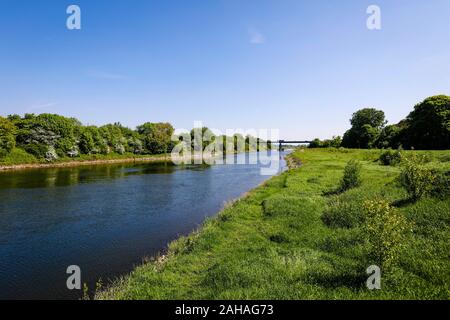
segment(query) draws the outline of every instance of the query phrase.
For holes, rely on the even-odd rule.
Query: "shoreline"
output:
[[[73,167],[82,166],[97,165],[110,164],[123,163],[152,162],[166,162],[171,159],[165,155],[166,156],[150,157],[136,157],[112,159],[81,160],[75,160],[63,162],[49,163],[38,163],[20,164],[4,166],[0,165],[0,172],[18,171],[22,170],[31,169],[39,169],[56,168]]]

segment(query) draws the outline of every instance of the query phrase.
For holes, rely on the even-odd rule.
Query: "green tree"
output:
[[[413,111],[409,114],[406,120],[408,125],[407,132],[405,136],[405,145],[408,147],[413,147],[416,149],[450,149],[450,97],[443,95],[430,97],[415,106]]]
[[[217,137],[214,134],[208,127],[203,127],[201,128],[195,128],[190,131],[190,137],[192,145],[192,149],[198,151],[200,151],[196,149],[196,144],[198,144],[200,140],[201,142],[202,140],[202,150],[203,150],[209,145],[215,141]],[[198,145],[197,148],[199,147]]]
[[[396,125],[389,125],[383,128],[380,134],[376,143],[377,147],[383,149],[388,148],[399,149],[402,145],[402,138],[404,131],[404,122]]]
[[[354,113],[350,121],[352,127],[344,135],[342,142],[342,147],[353,148],[369,148],[374,147],[379,136],[386,123],[384,112],[373,108],[365,108]]]
[[[15,136],[17,132],[17,129],[13,122],[6,118],[2,117],[0,117],[0,155],[8,153],[15,147],[16,142],[16,138]]]
[[[333,136],[332,139],[328,139],[321,141],[321,140],[317,138],[312,141],[309,146],[309,148],[338,148],[341,146],[342,142],[342,138],[339,136]]]
[[[142,125],[137,128],[138,133],[143,137],[143,144],[145,149],[151,154],[160,154],[168,152],[172,143],[171,139],[174,132],[174,129],[170,123],[149,123],[149,122]]]
[[[381,131],[380,129],[370,126],[372,125],[366,124],[361,129],[359,138],[361,143],[364,148],[372,148],[376,147],[376,142],[378,141]]]
[[[318,138],[317,138],[310,142],[309,148],[322,148],[323,146],[323,142]]]
[[[44,150],[43,145],[47,148],[52,147],[59,156],[64,156],[74,151],[77,147],[75,132],[77,128],[82,124],[77,120],[73,118],[68,118],[54,114],[42,114],[37,116],[33,114],[26,114],[21,120],[14,120],[18,129],[17,143],[22,146],[31,150]],[[34,154],[39,157],[43,157],[42,151]]]
[[[79,146],[81,153],[86,154],[88,154],[95,153],[96,147],[92,131],[94,131],[96,127],[84,127],[81,131],[81,132],[79,140]]]
[[[100,134],[104,141],[106,145],[106,150],[102,153],[106,153],[115,152],[121,154],[125,153],[127,150],[126,148],[128,144],[127,138],[124,135],[124,131],[127,129],[119,123],[112,124],[108,124],[99,128]]]

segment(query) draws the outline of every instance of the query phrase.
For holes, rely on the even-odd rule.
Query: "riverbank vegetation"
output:
[[[450,299],[450,293],[450,197],[450,151],[401,151],[401,160],[389,164],[382,160],[382,150],[353,150],[333,148],[328,149],[299,149],[291,155],[290,163],[302,164],[269,180],[243,198],[229,205],[215,218],[208,219],[198,231],[172,242],[166,252],[139,267],[128,276],[118,280],[112,285],[97,292],[96,299]],[[381,290],[369,290],[366,285],[368,266],[376,265],[381,268]]]
[[[427,98],[422,102],[417,104],[408,116],[397,124],[388,125],[383,111],[372,108],[364,108],[354,113],[350,121],[351,127],[342,137],[338,136],[331,139],[325,140],[316,139],[309,145],[313,148],[346,147],[344,148],[383,149],[406,149],[429,150],[446,150],[450,149],[450,96],[440,95]]]
[[[26,114],[25,116],[11,115],[6,118],[0,116],[0,166],[7,166],[38,163],[53,163],[73,161],[84,161],[122,159],[169,153],[178,142],[190,140],[193,150],[195,146],[196,136],[200,136],[203,148],[213,141],[220,142],[223,147],[223,153],[230,152],[256,151],[269,148],[272,146],[257,138],[237,134],[231,137],[221,136],[216,137],[210,129],[204,128],[193,129],[190,133],[174,136],[174,127],[169,123],[153,123],[147,122],[133,130],[124,126],[119,123],[109,124],[99,127],[95,126],[84,126],[76,119],[53,114]]]

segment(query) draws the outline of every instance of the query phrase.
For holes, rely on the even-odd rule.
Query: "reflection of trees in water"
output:
[[[119,179],[131,176],[150,174],[170,174],[177,170],[203,170],[209,167],[206,165],[194,165],[176,166],[169,161],[164,163],[136,164],[116,164],[63,168],[52,168],[5,172],[0,172],[0,189],[17,188],[33,188],[56,187],[68,186],[83,183],[91,183]]]
[[[27,169],[19,171],[0,172],[0,189],[11,188],[25,188],[46,187],[63,186],[96,181],[107,179],[116,179],[123,178],[127,176],[144,174],[161,173],[171,173],[175,171],[175,166],[170,163],[154,163],[150,164],[139,164],[135,165],[131,164],[98,165],[74,167],[35,169]],[[188,169],[191,168],[187,166],[179,168]]]

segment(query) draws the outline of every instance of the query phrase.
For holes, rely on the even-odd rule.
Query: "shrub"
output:
[[[379,158],[380,163],[387,166],[388,165],[396,165],[400,163],[402,158],[402,155],[400,151],[399,150],[395,150],[389,149],[382,152]]]
[[[399,181],[401,185],[405,188],[409,196],[413,200],[417,200],[426,194],[430,192],[436,179],[436,177],[431,169],[426,167],[424,164],[426,160],[424,156],[420,156],[413,154],[409,157],[404,157],[402,163],[402,169],[399,177]]]
[[[30,154],[34,155],[36,158],[40,159],[44,159],[48,148],[46,145],[34,143],[32,143],[24,146],[25,151]]]
[[[53,162],[57,160],[58,158],[57,152],[53,146],[49,146],[46,153],[45,154],[45,160],[48,162]]]
[[[2,156],[4,156],[8,153],[14,148],[16,143],[15,139],[16,129],[15,125],[9,120],[5,118],[1,117],[0,118],[0,152]]]
[[[360,179],[361,171],[361,164],[355,160],[351,159],[347,164],[344,170],[344,174],[341,181],[340,186],[340,191],[344,192],[345,191],[358,186],[361,184],[361,177]]]
[[[449,197],[450,197],[450,171],[446,171],[448,172],[441,172],[436,174],[435,177],[435,181],[431,190],[430,193],[432,196],[443,200]]]
[[[370,200],[364,202],[363,207],[365,215],[365,221],[363,229],[364,238],[367,246],[370,263],[374,263],[384,270],[388,269],[395,264],[399,257],[401,249],[403,248],[407,232],[412,230],[412,224],[408,222],[406,218],[397,209],[393,207],[385,200]]]
[[[15,148],[3,158],[0,161],[3,165],[9,165],[22,164],[33,163],[37,162],[37,159],[32,155],[28,153],[24,150],[19,148]]]

